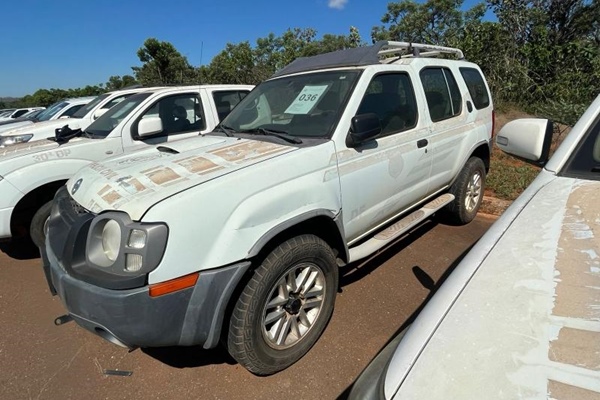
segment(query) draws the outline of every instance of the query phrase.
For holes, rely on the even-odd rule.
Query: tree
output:
[[[196,74],[193,67],[189,63],[187,58],[180,54],[171,43],[160,41],[154,38],[148,38],[137,52],[138,57],[142,63],[142,67],[132,67],[137,81],[144,85],[150,86],[155,85],[178,84],[184,84],[193,82],[196,78]]]
[[[130,75],[125,75],[121,76],[110,76],[107,83],[105,85],[106,90],[111,91],[121,89],[127,87],[132,86],[138,83],[134,77]]]

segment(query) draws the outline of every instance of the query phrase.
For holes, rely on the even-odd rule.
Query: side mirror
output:
[[[346,145],[351,148],[356,147],[367,141],[372,140],[382,132],[381,123],[376,113],[367,113],[354,116],[351,121],[351,130],[346,139]]]
[[[158,117],[148,117],[140,120],[138,125],[137,134],[140,137],[144,137],[152,135],[163,132],[163,127],[162,120]]]
[[[553,131],[553,124],[551,120],[530,118],[528,119],[520,119],[509,122],[502,128],[496,137],[496,144],[501,150],[522,160],[538,166],[543,166],[548,160]]]
[[[100,108],[102,109],[98,109],[93,115],[94,120],[99,118],[101,116],[109,110],[106,108]]]

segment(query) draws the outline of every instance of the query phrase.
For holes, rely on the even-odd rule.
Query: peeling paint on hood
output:
[[[594,272],[600,265],[597,255],[600,251],[600,204],[597,200],[600,182],[559,177],[537,192],[492,249],[449,310],[413,366],[396,394],[396,398],[459,399],[500,398],[506,399],[597,398],[600,394],[600,284],[600,276]]]
[[[73,198],[87,209],[95,213],[107,210],[119,210],[127,212],[133,220],[140,219],[147,209],[158,202],[177,193],[229,173],[295,150],[297,148],[267,142],[227,137],[201,136],[172,143],[165,144],[141,151],[130,153],[98,163],[94,163],[81,170],[68,181],[67,187]]]

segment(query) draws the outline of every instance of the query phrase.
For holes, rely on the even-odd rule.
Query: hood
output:
[[[78,118],[64,118],[66,119],[61,119],[37,122],[36,124],[21,125],[2,132],[3,136],[11,135],[30,134],[34,134],[36,139],[41,138],[54,136],[55,133],[55,129],[68,125],[72,129],[76,129],[82,127],[82,119]],[[5,127],[0,127],[1,129]]]
[[[525,207],[517,214],[511,208],[492,227],[465,258],[423,310],[405,339],[427,343],[414,363],[401,356],[413,343],[403,341],[390,365],[386,380],[386,394],[394,393],[400,380],[389,380],[407,366],[412,368],[396,395],[400,398],[444,399],[451,398],[480,398],[482,393],[488,393],[487,397],[546,399],[551,392],[564,390],[564,398],[583,398],[584,389],[598,388],[600,301],[600,204],[597,200],[600,182],[561,177],[550,180],[544,187],[539,188],[546,178],[541,175],[517,202]],[[437,323],[438,318],[433,311],[441,312],[449,308],[432,337],[416,330],[426,324]],[[482,264],[470,261],[480,259]],[[434,386],[430,377],[436,377]]]
[[[36,140],[24,143],[8,146],[0,149],[0,163],[9,160],[26,155],[30,155],[56,149],[60,147],[60,150],[68,150],[71,146],[75,145],[84,140],[97,140],[99,139],[74,138],[67,143],[59,146],[59,144],[54,141],[46,139]]]
[[[165,198],[205,182],[277,156],[297,150],[295,147],[260,141],[226,137],[200,136],[127,154],[99,163],[94,163],[75,174],[67,184],[68,189],[74,199],[87,209],[95,213],[107,210],[121,210],[127,212],[133,220],[139,220],[148,208]]]

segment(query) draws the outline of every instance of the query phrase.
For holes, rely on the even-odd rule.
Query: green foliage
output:
[[[137,80],[133,76],[129,75],[122,76],[110,76],[108,81],[105,85],[106,91],[112,91],[121,89],[132,86],[138,84]]]
[[[189,63],[186,57],[182,56],[171,43],[160,41],[154,38],[148,38],[137,52],[138,57],[142,63],[142,67],[132,67],[137,81],[146,86],[177,84],[186,84],[193,83],[196,79],[196,73],[193,67]]]

